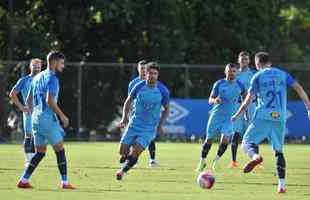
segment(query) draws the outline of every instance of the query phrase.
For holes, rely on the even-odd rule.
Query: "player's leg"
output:
[[[150,159],[149,157],[149,165],[150,167],[154,167],[158,166],[158,164],[155,158],[156,154],[156,148],[155,139],[153,139],[148,147],[149,155]]]
[[[50,133],[48,135],[48,140],[49,142],[53,147],[57,160],[58,169],[61,176],[61,187],[64,189],[76,189],[75,187],[70,184],[69,184],[68,180],[67,169],[67,160],[64,145],[63,139],[64,135],[64,131],[60,126],[58,122],[55,122],[52,126]]]
[[[232,159],[231,166],[232,168],[236,168],[238,166],[237,163],[237,152],[240,139],[240,134],[239,132],[235,132],[232,138],[231,147]]]
[[[211,116],[209,119],[206,130],[206,137],[202,145],[201,151],[200,158],[199,162],[197,166],[196,171],[200,172],[204,170],[205,169],[207,165],[207,161],[206,159],[209,152],[212,146],[213,140],[213,139],[219,132],[219,123]]]
[[[206,159],[209,152],[212,146],[213,140],[213,139],[219,132],[219,124],[218,122],[214,117],[210,116],[210,118],[209,118],[206,130],[206,137],[203,144],[202,145],[200,157],[200,160],[197,166],[196,171],[200,172],[204,170],[205,169],[207,165],[207,161]]]
[[[121,170],[118,171],[116,175],[117,180],[122,180],[124,173],[127,173],[137,162],[140,155],[144,150],[144,147],[138,143],[134,143],[136,144],[132,145],[131,151],[129,155],[128,155],[126,160],[124,164],[121,169]]]
[[[130,149],[131,147],[134,143],[137,136],[131,128],[127,128],[123,134],[121,139],[120,142],[119,150],[120,158],[120,162],[121,164],[125,162],[127,158],[129,153],[130,153]]]
[[[279,178],[278,185],[278,193],[285,193],[286,191],[285,183],[286,167],[286,161],[283,152],[277,151],[275,153],[276,159],[276,163],[278,178]]]
[[[145,136],[143,136],[139,135],[138,133],[134,144],[132,145],[131,150],[124,164],[120,170],[116,173],[116,179],[118,180],[122,180],[125,173],[127,173],[137,162],[139,158],[139,157],[144,150],[145,149],[149,146],[150,143],[153,138],[153,133],[152,135],[151,133],[149,138],[147,133]]]
[[[201,172],[205,169],[207,165],[207,161],[206,159],[209,152],[211,148],[213,140],[207,136],[202,145],[201,150],[200,159],[196,169],[196,171]]]
[[[23,118],[23,125],[25,134],[24,139],[24,144],[23,142],[25,157],[25,167],[27,167],[30,162],[31,158],[33,157],[35,153],[34,142],[32,134],[32,127],[31,116],[25,115],[24,113]]]
[[[229,143],[231,137],[227,135],[223,134],[222,134],[219,146],[216,157],[219,159],[225,152]]]
[[[35,132],[34,133],[34,137],[35,149],[36,153],[34,155],[31,159],[29,165],[25,168],[24,172],[17,185],[17,187],[22,188],[32,188],[32,187],[29,182],[29,180],[35,169],[36,169],[40,162],[44,157],[46,153],[46,143],[47,145],[46,139],[44,135],[41,135]]]
[[[231,158],[232,160],[230,166],[232,168],[237,168],[237,154],[239,142],[241,139],[244,133],[245,129],[245,121],[243,118],[243,116],[241,116],[233,123],[234,133],[232,137],[231,144]]]
[[[218,164],[220,159],[225,152],[229,143],[231,139],[231,135],[233,134],[229,133],[231,134],[223,134],[222,133],[221,138],[218,149],[217,154],[214,160],[213,161],[212,165],[212,169],[215,171],[217,167],[220,164]]]
[[[269,126],[269,121],[267,120],[255,119],[249,126],[245,133],[244,137],[243,138],[242,145],[243,149],[245,152],[251,159],[244,167],[243,169],[244,173],[248,173],[250,172],[258,165],[263,161],[263,159],[261,155],[259,155],[258,148],[258,144],[259,144],[266,138],[267,138],[269,133],[272,129],[273,128]]]
[[[121,143],[119,149],[120,159],[119,161],[121,164],[125,162],[127,158],[130,151],[130,145]]]
[[[273,125],[273,130],[269,138],[270,142],[272,145],[272,147],[275,152],[276,162],[276,166],[278,178],[278,187],[277,189],[278,193],[285,193],[286,191],[285,183],[286,167],[286,162],[285,157],[283,153],[283,149],[285,133],[285,123],[279,122],[272,122],[274,126]]]

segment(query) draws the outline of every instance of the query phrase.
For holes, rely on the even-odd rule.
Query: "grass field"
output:
[[[285,151],[287,158],[287,193],[280,195],[276,193],[277,178],[274,173],[275,169],[274,164],[275,160],[269,146],[263,144],[261,151],[264,158],[264,169],[257,170],[250,174],[244,175],[240,169],[228,169],[230,154],[229,148],[220,163],[221,169],[215,173],[216,179],[215,186],[210,190],[199,189],[195,181],[197,174],[194,170],[198,161],[200,152],[200,144],[162,143],[157,145],[158,158],[162,167],[150,169],[147,164],[147,153],[144,153],[140,160],[137,168],[131,171],[122,182],[115,181],[114,174],[119,167],[117,150],[119,145],[115,143],[70,143],[65,146],[69,163],[69,180],[79,188],[75,191],[62,191],[59,187],[59,177],[54,154],[51,148],[31,180],[35,190],[22,190],[15,187],[17,180],[23,169],[23,157],[21,145],[0,145],[0,200],[60,200],[64,199],[83,200],[87,199],[136,200],[184,200],[227,199],[231,200],[240,199],[292,199],[297,200],[310,199],[310,162],[309,158],[310,150],[309,145],[287,145]],[[245,155],[239,150],[240,165],[244,164],[246,160]],[[213,145],[209,158],[214,158],[217,146]]]

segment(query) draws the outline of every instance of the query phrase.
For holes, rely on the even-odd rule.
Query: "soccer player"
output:
[[[157,64],[153,62],[147,64],[146,80],[142,81],[135,85],[125,101],[123,108],[123,114],[119,127],[126,128],[120,142],[120,156],[126,159],[126,160],[121,169],[116,174],[116,180],[122,180],[125,173],[129,171],[137,162],[140,155],[144,150],[156,136],[156,132],[161,133],[162,131],[162,127],[169,113],[169,90],[161,83],[157,81],[159,74],[159,68]],[[133,109],[133,113],[128,123],[128,115],[132,101],[134,104]],[[161,111],[162,106],[163,110]]]
[[[236,114],[233,115],[232,120],[235,120],[246,108],[251,102],[255,95],[258,99],[258,105],[256,106],[255,115],[243,138],[242,145],[244,150],[251,159],[243,168],[244,173],[250,173],[257,165],[263,161],[263,157],[257,153],[258,144],[267,138],[271,144],[275,152],[277,173],[279,178],[278,185],[278,193],[286,193],[285,182],[285,172],[286,162],[284,157],[283,150],[285,131],[287,100],[287,85],[292,87],[298,94],[303,101],[308,111],[308,116],[310,113],[310,103],[307,95],[301,85],[293,79],[291,75],[286,72],[271,66],[271,62],[269,54],[265,52],[260,52],[255,55],[255,63],[256,67],[259,71],[253,77],[246,97]]]
[[[206,166],[206,158],[211,147],[214,137],[220,134],[221,136],[220,142],[216,157],[215,158],[212,167],[214,171],[217,163],[226,150],[234,131],[233,130],[233,124],[231,120],[231,115],[235,112],[236,108],[236,103],[238,102],[240,95],[244,95],[245,89],[242,83],[236,80],[237,67],[233,64],[227,64],[225,68],[225,72],[226,78],[216,81],[211,92],[209,99],[209,103],[214,105],[211,111],[207,126],[206,138],[202,146],[201,154],[201,158],[197,167],[197,171],[203,171]]]
[[[24,138],[24,142],[23,147],[24,145],[25,161],[25,168],[28,165],[35,152],[33,139],[32,132],[31,115],[27,106],[26,107],[26,102],[27,96],[29,92],[30,86],[32,82],[33,77],[38,74],[41,70],[42,62],[40,59],[36,58],[32,59],[31,58],[29,69],[30,67],[30,74],[27,75],[19,79],[12,89],[9,95],[9,96],[12,101],[18,108],[22,113],[23,111],[23,122]],[[22,98],[23,102],[19,101],[18,94],[21,93]]]
[[[59,81],[56,75],[56,72],[61,73],[65,68],[64,62],[65,58],[63,54],[57,51],[51,51],[47,56],[47,69],[39,73],[33,80],[27,100],[27,104],[32,112],[32,127],[34,139],[34,143],[36,152],[32,158],[29,165],[25,170],[17,185],[20,188],[33,188],[29,181],[32,174],[40,162],[45,156],[47,147],[47,143],[49,143],[53,146],[57,159],[58,168],[61,176],[61,188],[66,189],[75,189],[75,187],[69,184],[67,176],[67,164],[64,147],[63,139],[64,135],[64,131],[59,122],[57,116],[59,117],[64,127],[68,127],[70,121],[57,104],[59,92]]]
[[[246,111],[242,113],[242,115],[235,121],[233,125],[234,127],[234,133],[231,144],[232,160],[231,164],[230,165],[231,168],[236,168],[238,167],[237,160],[236,161],[237,157],[238,144],[241,140],[254,114],[255,106],[255,100],[253,100],[253,101],[249,106]],[[237,73],[237,80],[240,82],[245,86],[246,90],[249,88],[250,82],[252,78],[256,72],[256,70],[252,69],[249,67],[250,61],[250,55],[247,51],[243,51],[241,52],[240,52],[238,57],[239,69]],[[242,99],[241,97],[240,100],[237,105],[239,109]]]
[[[139,76],[134,79],[129,83],[128,88],[128,96],[136,84],[146,79],[147,63],[147,61],[146,60],[142,60],[138,62],[138,66],[137,68],[139,75]],[[155,158],[156,154],[156,150],[155,139],[151,141],[148,147],[149,155],[149,165],[150,167],[154,167],[158,166],[158,163]],[[125,160],[123,159],[122,159],[123,161]]]

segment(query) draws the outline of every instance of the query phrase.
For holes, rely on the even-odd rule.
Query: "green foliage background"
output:
[[[284,0],[262,0],[258,1],[226,0],[123,0],[30,0],[23,1],[9,0],[0,2],[0,60],[28,60],[33,57],[44,58],[50,49],[57,49],[64,52],[68,61],[109,62],[121,63],[126,62],[133,63],[142,58],[156,60],[162,63],[177,63],[200,64],[208,63],[219,64],[236,61],[236,54],[242,50],[248,50],[253,54],[259,50],[265,50],[272,53],[274,62],[309,62],[310,44],[310,2],[305,0],[294,1]],[[83,71],[83,121],[86,128],[97,127],[99,123],[106,125],[113,120],[118,113],[117,109],[126,94],[126,86],[129,80],[132,69],[126,68],[119,69],[94,67]],[[8,105],[7,92],[19,75],[18,66],[0,65],[0,110],[1,114],[0,121],[3,130],[9,108]],[[72,117],[73,128],[76,114],[76,76],[77,70],[70,67],[62,78],[63,88],[61,104],[65,107],[65,111]],[[189,92],[190,97],[199,98],[205,98],[213,81],[221,76],[221,71],[205,71],[201,69],[190,70],[191,84],[197,86]],[[173,97],[184,97],[184,69],[173,70],[163,70],[162,79],[171,88]],[[303,78],[303,73],[294,73],[298,77]],[[9,2],[12,2],[11,12]]]

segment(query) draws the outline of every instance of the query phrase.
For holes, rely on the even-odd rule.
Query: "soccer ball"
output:
[[[197,183],[201,188],[206,189],[211,189],[213,186],[215,182],[215,177],[210,173],[212,172],[204,171],[206,172],[201,172],[197,178]]]

